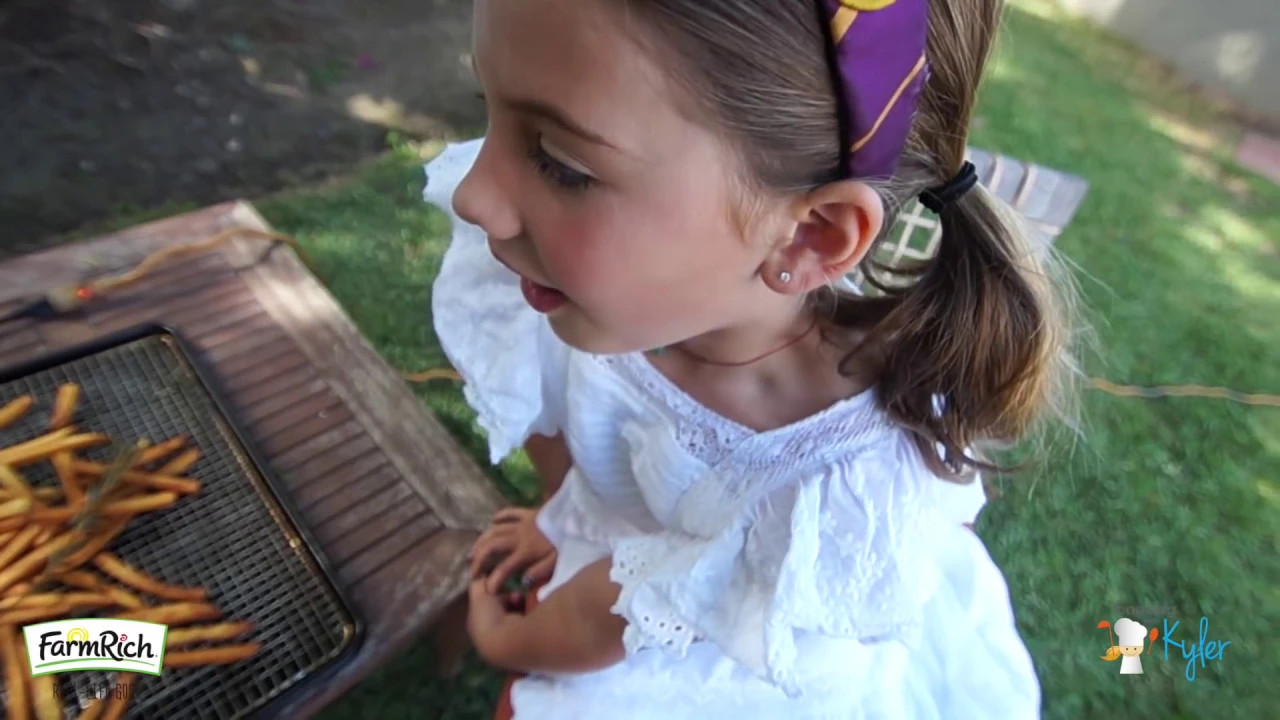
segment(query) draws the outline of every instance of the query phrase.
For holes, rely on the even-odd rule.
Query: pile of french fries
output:
[[[80,451],[112,442],[104,433],[79,432],[73,424],[82,391],[77,384],[63,384],[56,393],[46,435],[0,449],[0,654],[6,691],[6,716],[12,720],[55,720],[63,717],[54,674],[32,678],[21,632],[23,625],[91,615],[168,624],[164,669],[235,663],[256,655],[261,644],[252,642],[193,648],[196,644],[232,642],[254,630],[253,621],[225,621],[204,588],[170,585],[137,570],[110,551],[111,545],[132,520],[145,513],[163,510],[200,491],[201,482],[184,474],[198,462],[201,453],[180,436],[153,444],[141,439],[123,471],[79,457]],[[91,720],[122,717],[134,692],[118,692],[92,702],[78,717]],[[29,414],[37,403],[26,395],[0,407],[0,431]],[[58,479],[58,487],[33,488],[21,474],[29,467],[50,462]],[[119,673],[116,682],[129,688],[133,680],[131,674]],[[113,473],[118,479],[109,490],[102,480]]]

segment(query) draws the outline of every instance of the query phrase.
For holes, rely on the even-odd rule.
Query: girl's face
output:
[[[487,231],[493,256],[523,277],[529,304],[546,313],[561,339],[587,352],[630,352],[678,342],[711,331],[744,325],[785,303],[794,307],[796,298],[773,291],[759,277],[775,239],[791,232],[780,213],[757,213],[750,238],[744,237],[732,214],[736,195],[732,180],[742,172],[739,162],[713,132],[683,117],[662,69],[620,30],[622,4],[594,0],[476,0],[474,14],[474,59],[487,102],[489,125],[482,153],[454,195],[455,212]]]

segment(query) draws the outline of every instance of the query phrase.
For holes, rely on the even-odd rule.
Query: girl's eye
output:
[[[536,145],[529,151],[528,155],[538,172],[565,189],[575,191],[583,191],[590,187],[594,180],[591,176],[579,172],[570,168],[549,155],[540,145]]]

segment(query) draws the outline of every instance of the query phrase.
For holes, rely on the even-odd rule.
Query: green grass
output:
[[[1000,498],[985,511],[978,529],[1009,582],[1021,629],[1038,665],[1048,718],[1266,717],[1279,702],[1280,657],[1270,631],[1280,626],[1280,523],[1280,410],[1204,400],[1132,400],[1090,393],[1084,400],[1085,435],[1077,444],[1055,448],[1033,476],[999,479]],[[1141,54],[1035,0],[1011,8],[1006,37],[983,96],[975,145],[1080,174],[1093,184],[1086,203],[1058,245],[1078,267],[1100,352],[1086,363],[1089,373],[1125,382],[1223,384],[1244,390],[1280,392],[1280,219],[1280,190],[1233,167],[1219,127],[1196,98],[1179,90]],[[422,203],[419,159],[400,148],[342,184],[310,193],[280,196],[260,205],[273,224],[303,240],[335,295],[391,363],[405,369],[439,366],[444,360],[430,330],[429,291],[445,240],[446,221]],[[322,715],[325,720],[357,718],[488,718],[500,677],[474,663],[453,682],[432,679],[426,640]],[[1232,641],[1222,660],[1198,670],[1195,683],[1183,678],[1184,662],[1155,652],[1144,657],[1145,675],[1120,677],[1117,665],[1099,660],[1108,640],[1096,623],[1131,605],[1173,606],[1181,640],[1193,640],[1200,616],[1209,617],[1209,640]],[[483,466],[483,444],[456,387],[430,387],[420,393]],[[515,459],[491,474],[512,501],[529,501],[534,483],[527,464]]]

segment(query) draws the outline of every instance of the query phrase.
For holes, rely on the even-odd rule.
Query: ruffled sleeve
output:
[[[565,422],[565,390],[569,348],[555,336],[545,317],[528,306],[519,289],[519,277],[492,257],[484,230],[461,219],[452,208],[453,193],[478,156],[482,139],[451,145],[425,166],[427,181],[423,198],[445,212],[452,222],[453,235],[432,290],[432,312],[435,331],[450,362],[463,379],[465,400],[476,411],[478,423],[487,434],[491,462],[497,464],[535,433],[551,436],[562,430]]]
[[[615,541],[611,577],[622,589],[613,611],[629,621],[623,640],[629,653],[656,647],[682,656],[694,641],[714,642],[724,654],[790,695],[802,694],[810,672],[797,648],[809,637],[840,638],[869,644],[896,640],[912,648],[918,640],[922,609],[938,578],[927,565],[932,545],[947,524],[931,495],[934,484],[942,482],[927,471],[912,442],[903,433],[851,457],[831,462],[790,482],[771,484],[777,489],[756,500],[730,529],[704,538],[671,531]]]

